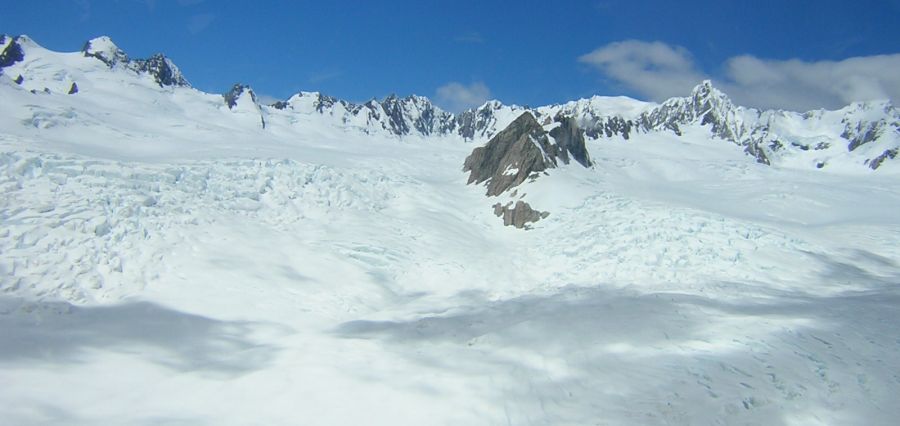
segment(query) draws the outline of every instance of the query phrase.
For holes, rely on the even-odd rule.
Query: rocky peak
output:
[[[445,112],[433,105],[429,99],[421,96],[411,95],[401,99],[393,94],[384,99],[381,103],[388,120],[388,130],[397,135],[406,135],[415,132],[422,135],[447,134],[455,130],[455,118],[452,114]]]
[[[92,57],[101,61],[111,68],[120,63],[125,64],[130,62],[126,53],[122,50],[107,36],[101,36],[87,41],[82,48],[82,52],[85,57]]]
[[[245,95],[249,95],[253,104],[258,104],[257,98],[251,87],[237,82],[230,90],[222,95],[226,105],[231,109],[233,109],[237,106],[240,99]]]
[[[176,65],[168,58],[161,54],[155,54],[147,59],[134,60],[135,68],[140,72],[144,72],[151,75],[160,87],[174,86],[175,87],[190,87],[190,83],[185,78]]]
[[[236,83],[230,90],[222,95],[225,103],[234,113],[240,116],[251,117],[255,120],[258,119],[262,129],[265,129],[267,124],[263,111],[259,104],[258,99],[250,86]]]
[[[564,163],[568,163],[569,154],[583,165],[589,165],[590,161],[587,155],[583,137],[573,136],[582,132],[571,120],[567,120],[554,130],[557,137],[552,137],[538,122],[531,112],[525,112],[483,146],[474,149],[471,155],[465,159],[464,171],[470,172],[468,184],[487,182],[487,196],[496,196],[520,184],[529,178],[536,178],[540,172],[557,167],[557,158],[561,158]]]
[[[405,121],[404,109],[400,99],[395,94],[391,94],[383,100],[380,104],[388,118],[388,124],[392,133],[399,135],[404,135],[409,134],[410,128],[406,120]]]
[[[510,114],[520,114],[528,109],[526,109],[513,105],[507,106],[496,100],[490,100],[481,106],[476,108],[464,111],[455,116],[455,128],[457,133],[465,139],[471,140],[477,137],[493,137],[501,128],[498,116],[502,115],[508,112]],[[538,111],[528,111],[534,114],[538,114]]]

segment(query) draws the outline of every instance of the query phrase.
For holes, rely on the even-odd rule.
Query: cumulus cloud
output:
[[[763,108],[778,108],[802,111],[820,108],[838,108],[854,101],[882,99],[900,99],[900,58],[900,54],[857,57],[836,61],[769,60],[747,55],[732,57],[724,63],[721,78],[713,78],[698,68],[691,54],[684,48],[663,43],[631,40],[608,44],[578,58],[581,62],[591,65],[609,78],[653,100],[659,101],[674,96],[683,96],[702,79],[712,79],[715,85],[725,91],[739,104]]]
[[[458,112],[470,108],[480,106],[491,98],[491,93],[488,87],[482,82],[475,82],[469,85],[465,85],[457,82],[451,82],[439,87],[436,91],[436,100],[439,106],[451,112]]]
[[[900,54],[850,58],[838,61],[807,62],[798,60],[766,60],[747,55],[730,58],[725,65],[726,80],[722,89],[732,93],[736,100],[744,100],[749,104],[797,110],[806,110],[820,108],[838,108],[851,102],[882,99],[900,99],[900,58]]]
[[[676,46],[670,46],[661,42],[646,42],[634,40],[628,40],[609,44],[580,57],[579,60],[596,68],[610,78],[621,83],[654,100],[659,100],[688,93],[692,87],[706,77],[696,69],[691,55],[686,49]]]

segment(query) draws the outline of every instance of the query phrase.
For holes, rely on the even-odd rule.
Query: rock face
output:
[[[549,131],[549,136],[556,142],[557,150],[559,156],[565,164],[569,164],[570,157],[580,164],[585,167],[590,167],[592,164],[586,149],[584,134],[580,128],[576,125],[574,118],[563,116],[559,116],[556,120],[561,124]]]
[[[122,50],[108,37],[102,36],[86,42],[82,49],[82,54],[86,57],[94,58],[101,61],[110,68],[121,66],[136,72],[149,74],[160,87],[191,87],[189,83],[174,63],[162,54],[156,54],[146,59],[129,59],[127,54]]]
[[[237,82],[230,90],[222,95],[225,105],[237,116],[249,117],[253,120],[259,120],[262,129],[266,129],[266,123],[265,116],[261,107],[259,104],[258,99],[251,87]]]
[[[586,167],[591,165],[584,143],[584,138],[577,126],[570,120],[563,118],[561,123],[549,133],[539,124],[529,111],[521,115],[506,128],[491,139],[485,146],[476,148],[464,162],[464,172],[470,172],[468,184],[487,182],[487,196],[496,196],[520,184],[529,178],[536,178],[541,172],[558,166],[557,159],[568,165],[570,156]],[[554,138],[554,133],[559,139]]]
[[[0,51],[0,69],[8,67],[20,61],[24,60],[24,52],[19,42],[21,37],[15,37],[15,38],[4,35],[2,35],[0,41],[0,47],[3,47]]]
[[[178,68],[170,59],[161,54],[156,54],[145,60],[141,59],[134,61],[135,66],[138,71],[147,73],[151,75],[160,87],[172,86],[181,87],[190,87],[190,83],[187,81]]]
[[[522,201],[517,201],[514,207],[510,208],[512,204],[511,201],[504,206],[497,202],[493,207],[495,216],[502,217],[505,226],[513,226],[519,229],[528,228],[528,224],[545,218],[549,216],[550,212],[542,212],[532,209],[530,205]]]
[[[71,95],[73,94],[77,94],[79,90],[77,84],[74,82],[73,82],[68,92],[67,93]]]
[[[239,99],[246,94],[248,95],[253,103],[258,103],[257,98],[251,87],[240,83],[236,83],[230,90],[222,95],[226,105],[231,109],[234,109],[237,105]]]

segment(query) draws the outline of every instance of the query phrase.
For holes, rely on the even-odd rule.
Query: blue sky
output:
[[[236,82],[251,84],[258,93],[282,99],[299,90],[317,90],[344,99],[361,101],[394,93],[427,95],[449,109],[460,109],[493,97],[507,103],[542,105],[594,95],[625,95],[654,101],[685,93],[700,79],[711,78],[738,102],[756,106],[804,109],[811,107],[835,107],[857,98],[897,98],[900,89],[900,17],[900,0],[861,1],[636,1],[614,0],[582,1],[341,1],[85,0],[1,1],[0,32],[28,35],[51,50],[74,51],[93,36],[108,35],[132,57],[144,57],[160,51],[172,58],[197,89],[220,93]]]

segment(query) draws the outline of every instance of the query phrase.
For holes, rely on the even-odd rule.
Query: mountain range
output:
[[[339,99],[316,92],[301,91],[283,101],[263,106],[250,86],[238,83],[222,96],[221,105],[206,105],[248,117],[247,125],[265,129],[267,124],[298,125],[300,116],[329,126],[361,133],[401,137],[454,137],[470,141],[483,142],[493,137],[525,112],[530,112],[539,123],[546,125],[563,117],[571,119],[584,133],[588,140],[631,140],[635,135],[668,132],[679,136],[699,133],[709,138],[730,142],[761,164],[789,167],[847,170],[880,169],[900,152],[900,113],[890,101],[854,103],[836,111],[816,110],[803,113],[778,110],[760,110],[736,105],[709,81],[702,81],[685,97],[677,97],[658,104],[621,97],[596,96],[566,103],[533,108],[504,104],[495,100],[456,114],[442,110],[426,97],[413,95],[402,97],[394,95],[359,103]],[[89,81],[97,76],[98,66],[106,71],[106,78],[127,86],[145,78],[162,93],[189,92],[199,95],[209,95],[194,89],[172,60],[159,53],[145,59],[132,59],[108,37],[99,37],[86,42],[81,52],[59,53],[46,50],[26,36],[5,36],[0,36],[0,71],[4,84],[14,84],[35,94],[83,94],[91,91]],[[133,108],[140,108],[142,99],[132,99]]]

